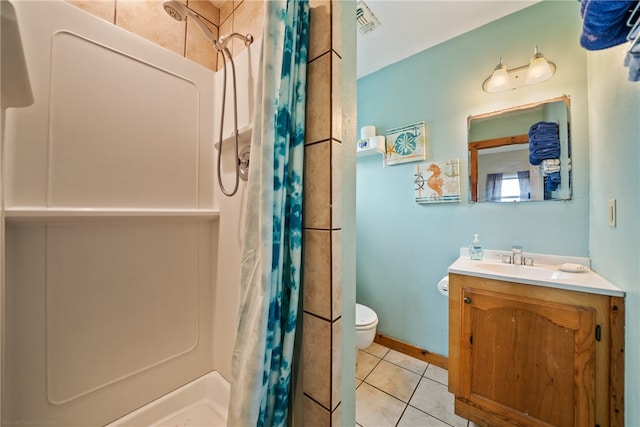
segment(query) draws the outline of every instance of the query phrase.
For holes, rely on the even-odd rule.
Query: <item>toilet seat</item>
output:
[[[356,303],[356,329],[367,329],[377,325],[378,319],[376,313],[370,308],[366,306]]]

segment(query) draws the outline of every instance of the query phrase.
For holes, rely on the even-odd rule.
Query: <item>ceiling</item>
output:
[[[366,0],[365,3],[381,24],[378,28],[364,35],[357,32],[357,78],[362,77],[440,43],[536,3],[541,0],[496,0],[492,1],[482,0]]]

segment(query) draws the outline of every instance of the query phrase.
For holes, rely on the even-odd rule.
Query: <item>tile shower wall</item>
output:
[[[342,159],[341,60],[341,1],[312,0],[307,77],[307,95],[305,157],[304,247],[303,320],[303,360],[302,365],[304,426],[341,426],[342,320],[342,204]]]
[[[303,406],[305,426],[341,426],[341,409],[342,269],[341,265],[342,231],[342,199],[341,176],[342,165],[341,56],[341,1],[310,0],[311,14],[309,42],[307,128],[305,155],[304,258],[303,345]],[[163,12],[160,1],[118,0],[66,0],[71,4],[149,40],[213,70],[222,68],[222,59],[211,54],[210,44],[195,25],[176,22]],[[205,18],[209,27],[216,36],[233,32],[262,34],[264,2],[255,0],[225,1],[188,0],[187,4]],[[237,39],[230,46],[234,57],[245,48]]]
[[[162,0],[65,0],[68,2],[98,17],[138,35],[206,67],[215,71],[221,69],[223,62],[220,55],[215,52],[209,41],[189,18],[186,26],[181,22],[175,21],[165,13],[162,7]],[[251,33],[257,37],[262,35],[264,2],[251,0],[236,1],[180,0],[200,15],[216,37],[233,32],[244,34]],[[234,57],[245,49],[244,44],[237,39],[228,46]]]

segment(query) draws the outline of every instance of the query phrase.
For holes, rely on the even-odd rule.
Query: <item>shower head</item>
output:
[[[185,21],[189,11],[185,5],[177,1],[165,1],[163,4],[163,8],[168,15],[177,21]]]
[[[178,1],[171,0],[163,2],[163,8],[168,15],[177,21],[186,21],[187,17],[190,17],[199,27],[205,36],[215,47],[219,51],[221,50],[217,40],[209,28],[205,25],[197,14],[185,5]]]

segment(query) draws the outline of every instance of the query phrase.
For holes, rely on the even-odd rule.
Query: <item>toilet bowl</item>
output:
[[[370,308],[361,304],[356,303],[356,331],[355,335],[356,347],[358,349],[363,349],[371,345],[374,339],[378,322],[378,318],[375,312]]]

